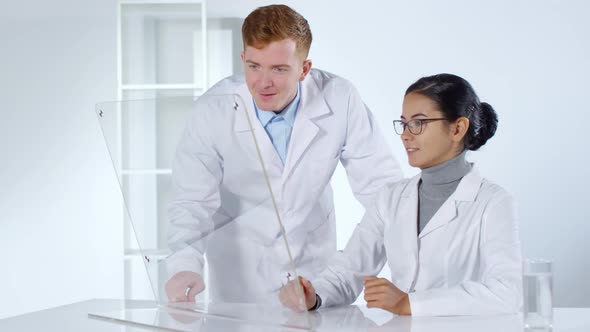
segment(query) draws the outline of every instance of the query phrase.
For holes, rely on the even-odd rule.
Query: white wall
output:
[[[590,306],[590,242],[587,237],[590,232],[590,177],[587,170],[590,163],[589,139],[587,134],[589,109],[587,100],[590,72],[590,3],[580,0],[563,2],[550,0],[496,1],[377,1],[322,1],[298,0],[284,2],[303,14],[310,23],[314,37],[310,56],[315,66],[348,78],[357,86],[366,103],[375,113],[407,175],[415,175],[417,170],[408,168],[406,156],[398,137],[391,128],[390,121],[400,116],[403,93],[408,86],[421,76],[444,72],[461,75],[472,83],[482,99],[494,106],[499,115],[499,128],[495,137],[480,151],[471,153],[468,158],[476,162],[484,175],[510,190],[518,201],[524,255],[528,257],[545,257],[555,261],[555,276],[554,285],[556,306]],[[337,216],[341,226],[339,240],[343,244],[363,212],[346,190],[347,186],[344,171],[339,169],[333,182],[337,196]],[[211,14],[245,17],[255,7],[272,3],[268,1],[215,0],[208,3]]]
[[[119,213],[114,209],[120,196],[94,111],[96,101],[116,99],[116,8],[114,0],[77,1],[57,0],[57,1],[3,2],[0,14],[0,295],[0,318],[93,298],[122,298],[122,227],[119,222]]]
[[[315,66],[339,74],[353,81],[376,116],[408,176],[418,172],[406,166],[405,152],[389,124],[399,116],[403,90],[420,76],[451,71],[471,81],[483,100],[491,103],[500,115],[498,134],[481,151],[470,154],[484,174],[513,192],[519,203],[524,255],[555,259],[555,297],[557,306],[590,306],[590,256],[590,222],[588,162],[587,107],[586,98],[590,68],[590,24],[587,19],[590,7],[585,1],[498,1],[483,3],[467,1],[384,2],[375,0],[357,1],[321,1],[299,0],[286,2],[308,18],[315,36],[311,54]],[[0,228],[0,248],[3,260],[0,272],[0,317],[96,297],[120,297],[122,293],[121,231],[115,206],[119,197],[114,176],[93,112],[94,103],[116,98],[115,0],[39,1],[4,4],[0,16]],[[341,242],[347,237],[363,212],[350,196],[336,189]],[[213,16],[244,17],[253,9],[270,1],[210,0],[209,9]],[[333,182],[336,188],[348,187],[341,169]]]

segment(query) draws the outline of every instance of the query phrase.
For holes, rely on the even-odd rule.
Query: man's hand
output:
[[[195,296],[204,290],[205,286],[202,278],[198,273],[187,271],[183,271],[178,273],[177,273],[167,281],[165,288],[169,303],[170,302],[195,302]]]
[[[399,289],[387,279],[371,276],[369,277],[363,277],[365,289],[365,293],[364,298],[369,308],[380,308],[399,315],[411,315],[411,310],[408,295]]]
[[[299,281],[295,280],[289,281],[281,290],[279,294],[279,299],[283,305],[297,312],[301,312],[311,309],[316,303],[316,295],[315,290],[310,281],[300,276],[299,277]],[[301,294],[302,289],[304,294]],[[301,287],[298,287],[300,283]]]

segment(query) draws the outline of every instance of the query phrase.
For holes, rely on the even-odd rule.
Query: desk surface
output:
[[[379,331],[414,332],[449,331],[459,332],[466,331],[488,331],[519,332],[523,331],[521,315],[458,317],[398,317],[377,309],[368,309],[363,306],[350,306],[332,309],[327,308],[311,315],[316,331]],[[148,315],[156,312],[153,302],[139,301],[102,300],[91,300],[0,320],[0,331],[41,331],[132,332],[149,331],[144,327],[131,324],[121,324],[114,321],[89,317],[89,313],[116,313],[124,310],[140,312]],[[179,324],[180,330],[203,331],[235,330],[246,331],[285,331],[285,328],[281,328],[218,318],[214,318],[201,316],[183,324]],[[554,314],[553,332],[590,332],[590,308],[555,308]]]

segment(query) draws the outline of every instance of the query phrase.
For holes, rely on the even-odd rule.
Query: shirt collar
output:
[[[436,186],[445,185],[459,181],[462,178],[470,171],[472,166],[465,159],[467,150],[464,150],[463,152],[451,159],[440,164],[427,168],[422,169],[421,177],[422,183],[428,186]]]
[[[263,127],[265,127],[270,121],[276,117],[283,117],[284,121],[291,127],[294,125],[295,117],[299,104],[301,97],[300,88],[300,84],[298,84],[297,89],[297,93],[295,97],[292,102],[285,107],[281,113],[277,114],[273,112],[267,111],[261,111],[257,106],[253,98],[253,102],[256,112],[257,116]]]

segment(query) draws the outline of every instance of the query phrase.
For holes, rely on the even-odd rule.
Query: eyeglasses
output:
[[[418,135],[422,133],[423,127],[427,122],[434,121],[443,120],[450,121],[446,118],[430,118],[428,119],[417,119],[406,122],[399,120],[393,120],[393,124],[395,132],[399,135],[402,135],[406,126],[411,134]]]

